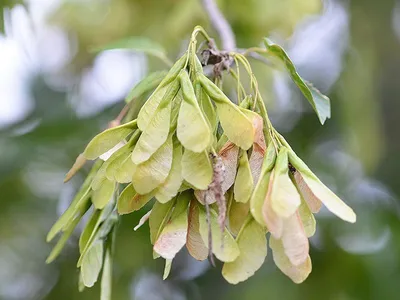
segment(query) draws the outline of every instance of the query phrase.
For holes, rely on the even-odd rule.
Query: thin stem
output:
[[[241,102],[240,87],[240,70],[237,58],[235,56],[234,58],[236,66],[237,74],[237,94],[238,104],[239,106]]]
[[[240,89],[242,95],[246,95],[246,91],[243,86],[241,82],[240,83],[240,78],[238,74],[234,71],[231,69],[229,69],[229,71],[234,79],[237,80],[238,84],[238,86]],[[239,98],[239,95],[238,96]]]
[[[203,6],[208,15],[213,27],[217,32],[221,40],[223,50],[230,51],[234,50],[236,47],[236,42],[235,37],[233,31],[231,27],[219,9],[217,5],[214,0],[202,0]]]
[[[241,54],[245,56],[246,56],[250,54],[251,52],[260,53],[267,53],[267,50],[259,47],[250,47],[252,48],[248,48]]]

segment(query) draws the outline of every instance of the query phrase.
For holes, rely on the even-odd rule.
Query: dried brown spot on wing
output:
[[[223,193],[227,193],[226,192],[233,184],[235,180],[237,168],[239,151],[239,147],[232,143],[233,142],[228,141],[222,148],[218,153],[221,158],[225,168],[224,181],[223,179],[222,187]]]
[[[255,145],[254,143],[252,152],[249,161],[249,163],[253,179],[254,185],[256,185],[259,179],[261,172],[263,162],[265,153],[265,150],[264,150],[256,144]]]
[[[321,208],[322,204],[321,200],[315,196],[315,195],[306,183],[303,178],[300,172],[296,171],[294,173],[294,178],[297,186],[300,192],[310,209],[313,213],[318,213]]]
[[[273,182],[275,177],[274,174],[274,170],[271,174],[268,189],[265,200],[263,205],[262,212],[264,218],[265,224],[266,224],[268,229],[275,238],[278,239],[282,236],[283,228],[283,221],[281,217],[276,214],[272,207],[271,201],[271,197],[273,186]]]
[[[305,262],[309,254],[309,242],[299,215],[298,210],[295,214],[285,220],[284,223],[282,237],[282,241],[285,253],[290,261],[294,266],[298,266]]]
[[[252,152],[249,161],[250,166],[252,173],[254,185],[257,183],[260,175],[264,157],[267,146],[266,145],[263,129],[264,125],[262,117],[256,114],[252,119],[253,126],[255,130],[255,137]]]
[[[187,237],[186,246],[191,256],[197,260],[201,261],[207,259],[208,255],[208,250],[201,237],[199,229],[199,210],[198,205],[195,200],[191,200],[189,209]]]

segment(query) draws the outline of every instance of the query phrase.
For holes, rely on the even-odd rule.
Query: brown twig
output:
[[[202,0],[203,6],[209,17],[211,23],[214,28],[217,32],[221,40],[223,50],[228,51],[232,51],[236,49],[236,40],[232,29],[230,25],[222,14],[214,0]]]
[[[130,102],[126,104],[115,119],[109,122],[108,127],[111,128],[115,127],[120,125],[123,119],[128,112],[130,107]]]

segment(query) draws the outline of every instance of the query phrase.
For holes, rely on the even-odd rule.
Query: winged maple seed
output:
[[[311,271],[308,239],[315,233],[316,223],[314,216],[323,205],[334,214],[348,222],[356,222],[354,211],[329,190],[296,154],[287,142],[272,126],[249,64],[244,56],[233,52],[237,63],[241,61],[251,77],[252,86],[248,96],[238,80],[238,105],[234,104],[217,85],[204,75],[196,53],[196,34],[205,31],[196,27],[187,52],[157,82],[157,86],[145,79],[138,85],[143,93],[152,92],[134,120],[126,119],[124,123],[107,129],[93,138],[66,176],[67,181],[89,160],[96,160],[84,183],[69,207],[48,233],[49,242],[61,231],[62,235],[48,259],[48,263],[56,258],[82,217],[92,207],[92,215],[87,222],[79,240],[80,257],[78,263],[81,272],[80,279],[88,288],[97,281],[103,267],[103,276],[111,276],[112,242],[119,216],[147,208],[135,230],[148,221],[154,258],[163,257],[166,261],[164,277],[168,276],[175,256],[186,244],[189,254],[198,260],[204,260],[211,255],[223,262],[222,275],[229,282],[235,284],[249,278],[262,266],[267,254],[267,232],[275,263],[279,269],[296,283],[304,281]],[[319,103],[324,97],[314,97],[315,91],[310,92],[304,83],[300,88],[307,94],[322,122],[330,115],[327,106]],[[279,46],[267,42],[267,52],[283,60],[295,81],[300,78],[287,56]],[[139,92],[134,90],[130,93],[137,97]],[[324,110],[322,114],[318,111],[321,106]]]

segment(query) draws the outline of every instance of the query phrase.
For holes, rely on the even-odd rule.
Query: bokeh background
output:
[[[207,262],[200,263],[189,259],[184,250],[174,262],[169,281],[162,281],[163,261],[153,260],[147,224],[135,233],[132,229],[146,210],[121,218],[117,237],[113,299],[157,300],[214,299],[277,299],[338,300],[399,299],[398,287],[400,279],[400,210],[399,206],[400,134],[400,1],[390,0],[284,0],[262,0],[238,1],[220,0],[218,4],[234,29],[239,47],[244,48],[258,45],[264,36],[268,36],[285,47],[298,67],[300,74],[331,97],[332,118],[322,127],[306,100],[299,93],[284,72],[256,61],[252,63],[274,124],[316,173],[356,211],[358,218],[356,225],[346,224],[323,210],[317,215],[318,229],[312,240],[313,273],[302,285],[295,285],[274,266],[270,252],[263,267],[247,282],[234,286],[227,284],[220,274],[220,266],[212,269]],[[91,137],[105,128],[124,106],[123,99],[131,88],[150,71],[164,69],[165,65],[155,58],[127,51],[109,51],[93,54],[88,50],[126,36],[146,36],[163,45],[172,61],[183,51],[193,26],[200,24],[213,33],[199,0],[1,0],[0,39],[0,300],[59,299],[99,299],[99,287],[78,293],[78,272],[76,268],[78,232],[73,236],[59,259],[51,265],[45,265],[45,259],[53,246],[45,243],[45,234],[68,204],[85,175],[85,170],[67,185],[62,183],[64,175]]]

